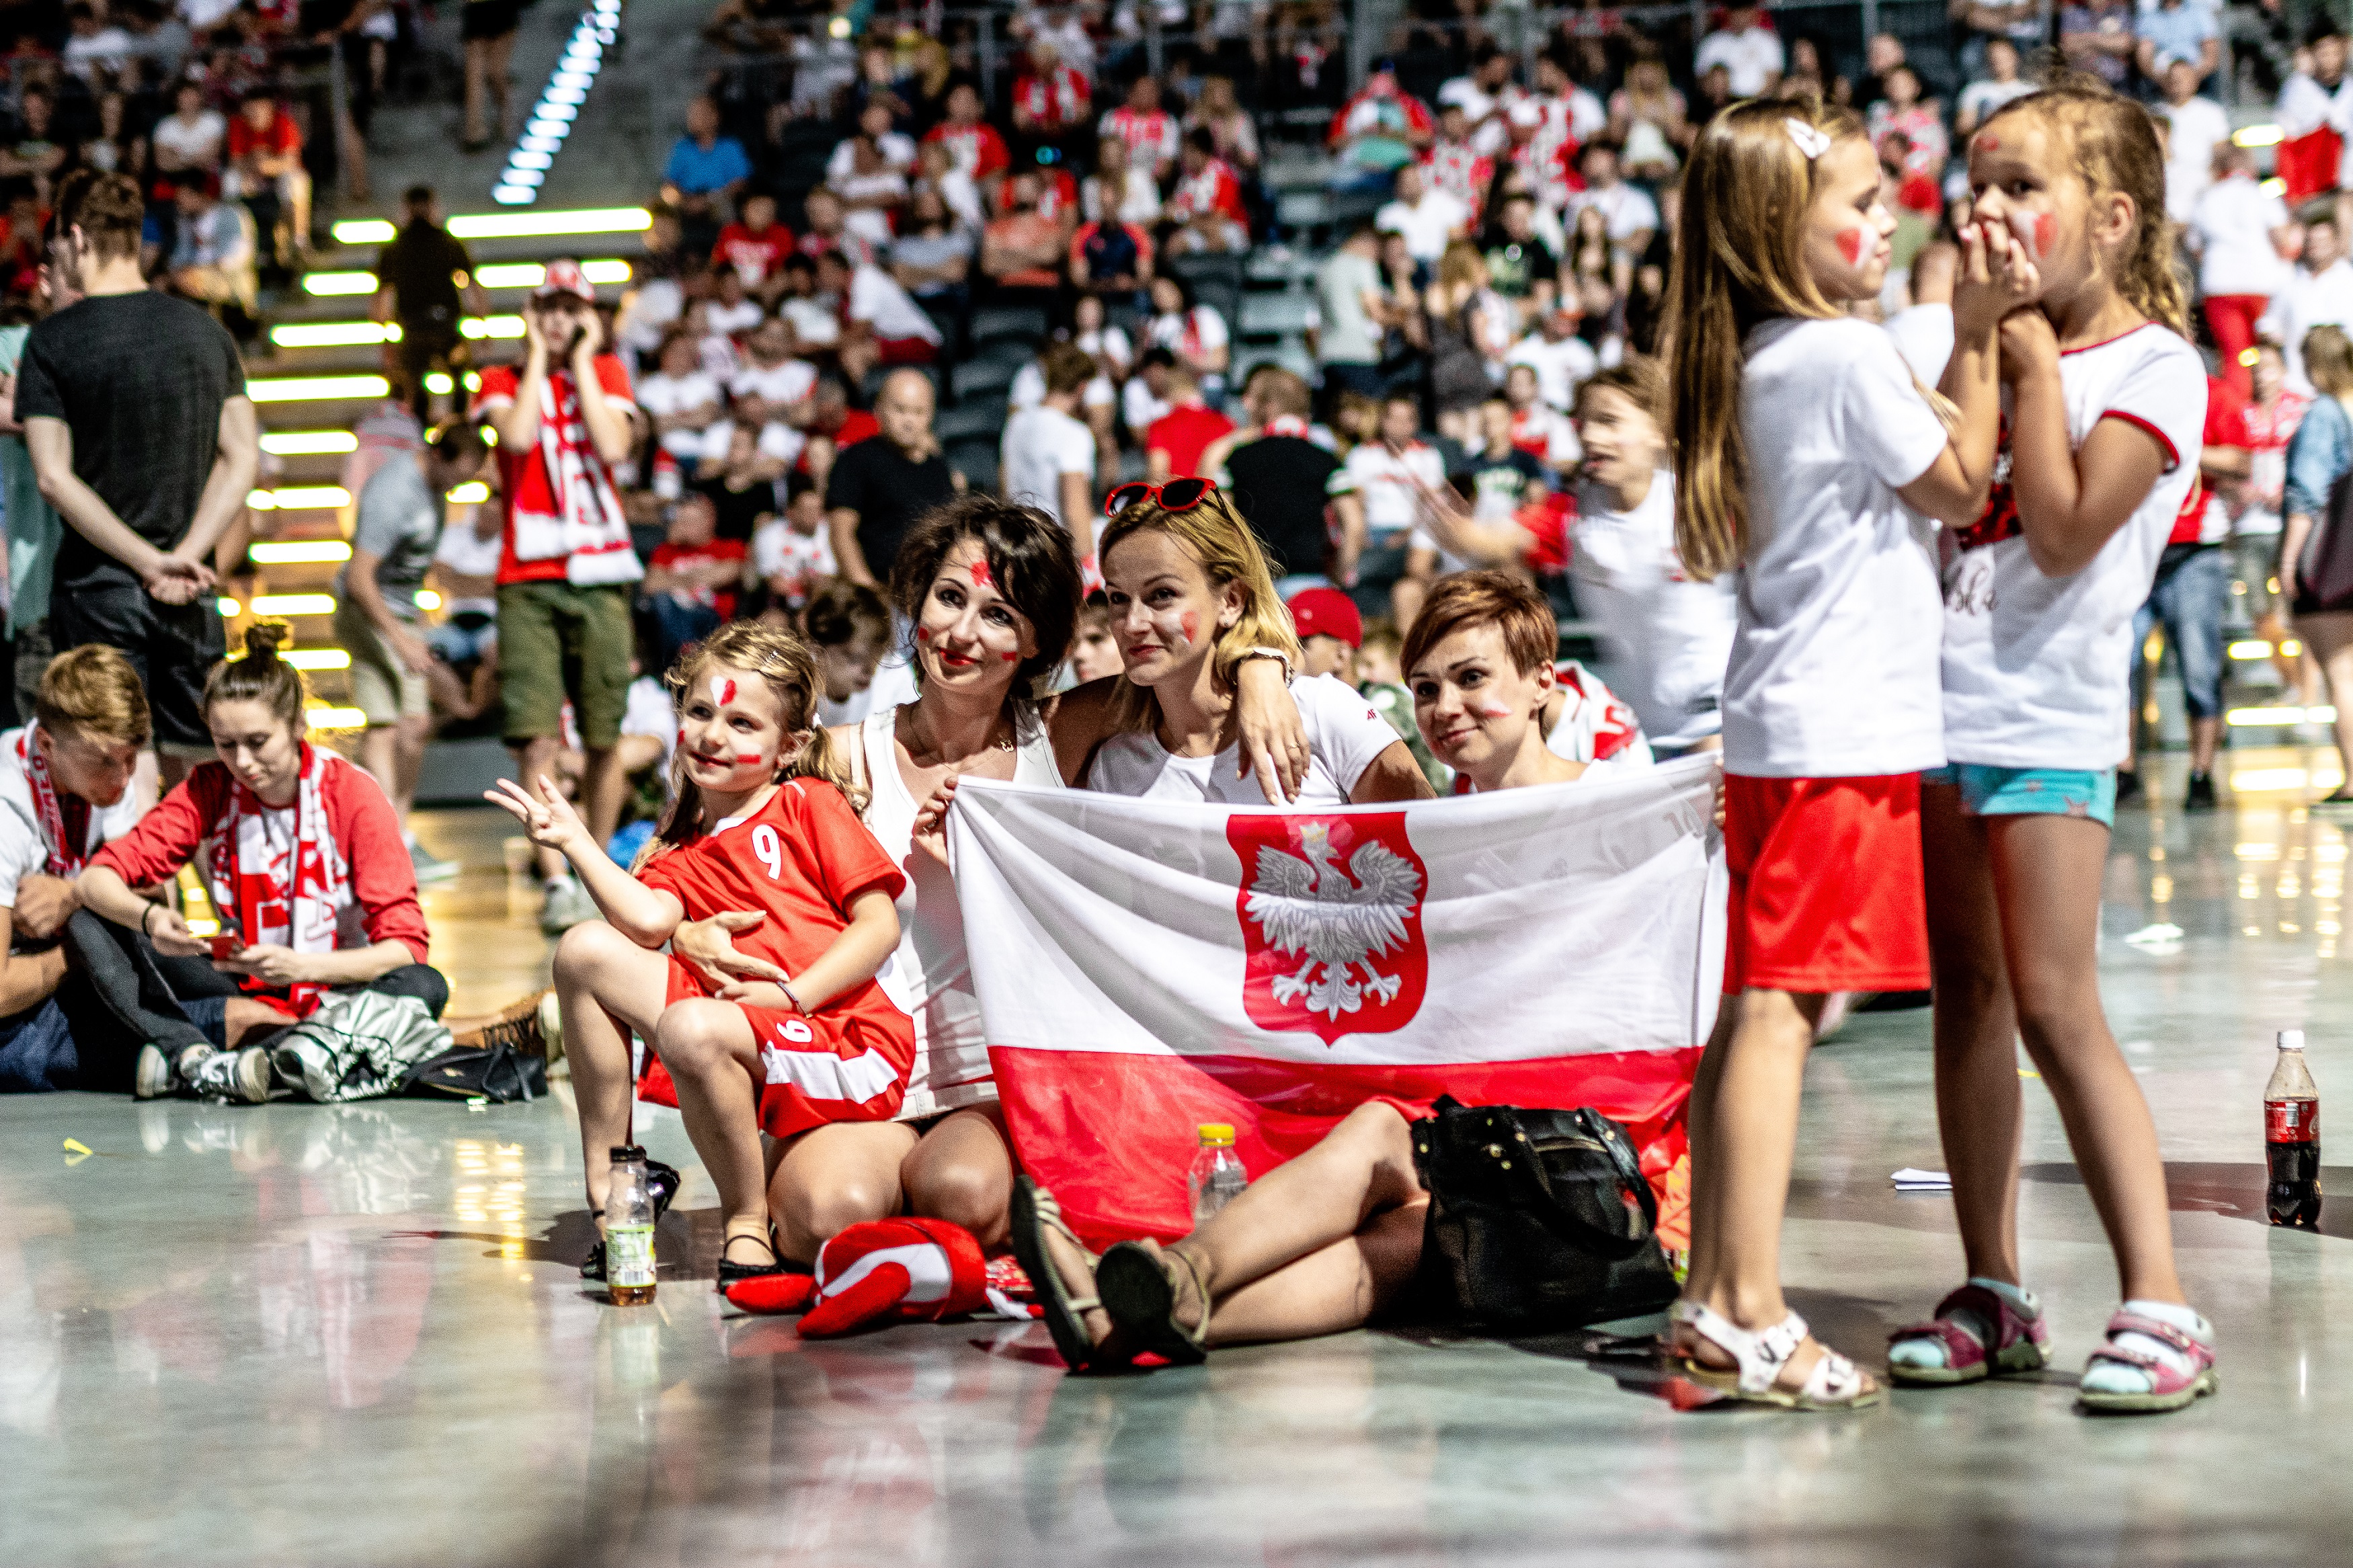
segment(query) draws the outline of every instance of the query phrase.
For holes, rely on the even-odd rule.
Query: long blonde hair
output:
[[[2146,317],[2189,339],[2191,335],[2188,289],[2177,260],[2173,226],[2165,214],[2166,180],[2163,153],[2149,110],[2112,91],[2100,79],[2079,71],[2061,74],[2035,92],[2011,100],[1988,118],[1979,133],[1999,120],[2016,115],[2031,115],[2065,145],[2075,173],[2093,197],[2113,193],[2125,194],[2136,206],[2137,228],[2116,262],[2113,282],[2117,291]]]
[[[762,677],[776,698],[783,731],[813,731],[807,743],[783,762],[780,778],[814,777],[836,785],[861,815],[870,793],[854,780],[847,760],[837,752],[826,730],[815,725],[816,701],[824,686],[814,655],[800,638],[786,629],[756,622],[736,621],[723,627],[702,642],[687,648],[663,679],[678,710],[711,665],[723,664]],[[696,840],[705,830],[700,788],[687,777],[682,752],[673,759],[671,800],[654,834],[633,865],[633,870],[667,850]]]
[[[1112,551],[1124,540],[1149,529],[1164,532],[1192,554],[1216,589],[1238,584],[1243,590],[1243,607],[1234,625],[1219,632],[1211,653],[1214,679],[1230,688],[1243,654],[1256,646],[1282,650],[1296,671],[1304,658],[1289,614],[1279,596],[1264,553],[1251,530],[1232,509],[1229,496],[1221,489],[1189,510],[1170,512],[1155,501],[1135,503],[1109,523],[1099,542],[1099,560],[1108,563]],[[1160,710],[1151,689],[1135,685],[1121,675],[1112,699],[1111,727],[1117,732],[1146,731],[1156,727]]]
[[[1851,110],[1809,99],[1745,101],[1715,117],[1700,133],[1681,184],[1683,243],[1675,249],[1663,334],[1670,342],[1677,544],[1687,571],[1704,581],[1740,565],[1746,549],[1746,492],[1750,470],[1738,417],[1746,342],[1750,331],[1764,321],[1785,317],[1830,320],[1844,313],[1818,289],[1804,259],[1805,218],[1818,190],[1822,157],[1808,158],[1789,123],[1795,121],[1836,143],[1865,135],[1863,124]]]

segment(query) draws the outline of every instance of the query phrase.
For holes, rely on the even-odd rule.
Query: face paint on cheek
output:
[[[1976,139],[1975,145],[1977,150],[1990,153],[1999,152],[2000,145],[2000,138],[1989,132],[1980,135]]]
[[[1480,718],[1491,721],[1502,721],[1513,716],[1514,710],[1502,703],[1482,703],[1473,705],[1472,711]]]
[[[2034,258],[2038,261],[2053,247],[2056,237],[2056,219],[2054,214],[2043,213],[2036,216],[2034,229]]]
[[[1022,657],[1018,651],[1003,653],[1000,657],[1005,663],[1018,663]]]
[[[1864,227],[1855,227],[1841,233],[1837,240],[1838,247],[1850,267],[1860,267],[1872,247],[1873,237]]]
[[[1179,620],[1179,626],[1187,643],[1198,641],[1199,617],[1197,612],[1184,612]]]
[[[915,635],[919,641],[929,641],[933,635],[930,628],[923,626],[917,626]]]

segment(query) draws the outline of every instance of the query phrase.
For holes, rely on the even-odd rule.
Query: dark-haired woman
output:
[[[127,1028],[144,1031],[136,1092],[146,1099],[181,1084],[217,1097],[258,1103],[269,1098],[273,1071],[260,1038],[311,1014],[331,989],[363,988],[420,999],[438,1018],[448,997],[447,981],[427,963],[428,936],[400,825],[381,788],[358,766],[308,742],[301,674],[277,655],[284,626],[266,624],[248,630],[246,657],[215,666],[205,689],[204,710],[219,758],[199,765],[130,832],[100,850],[77,883],[83,905],[109,921],[139,931],[160,955],[187,958],[207,955],[223,981],[219,998],[186,999],[177,1017],[154,1016],[171,999],[126,995],[102,984],[99,990]],[[220,948],[193,934],[180,913],[133,890],[167,882],[192,862],[199,868],[228,942]]]
[[[902,940],[881,984],[915,1020],[917,1050],[899,1121],[838,1125],[810,1131],[779,1159],[769,1194],[786,1256],[805,1259],[844,1226],[903,1211],[956,1222],[990,1247],[1004,1242],[1014,1168],[993,1080],[955,895],[936,836],[943,802],[964,775],[1057,788],[1065,781],[1056,755],[1084,757],[1108,734],[1106,705],[1039,695],[1070,651],[1081,601],[1081,575],[1068,532],[1044,511],[972,495],[925,514],[899,548],[892,577],[892,605],[912,629],[919,698],[830,731],[871,795],[865,821],[908,879],[897,900]],[[748,929],[738,913],[679,928],[672,950],[714,973],[775,979],[766,968],[733,951],[728,931]],[[1279,695],[1281,663],[1253,659],[1241,666],[1253,713],[1282,712],[1294,737],[1299,726]],[[1266,744],[1290,758],[1288,737]]]

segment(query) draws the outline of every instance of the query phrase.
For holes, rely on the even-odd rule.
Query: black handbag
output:
[[[1433,1294],[1472,1325],[1513,1331],[1556,1331],[1662,1310],[1680,1289],[1656,1236],[1656,1200],[1623,1127],[1598,1111],[1463,1106],[1446,1096],[1412,1130],[1417,1172],[1431,1197],[1426,1219],[1424,1265]]]
[[[402,1083],[402,1093],[427,1098],[482,1099],[495,1104],[527,1102],[548,1093],[545,1058],[519,1051],[510,1043],[501,1039],[489,1047],[456,1047],[416,1064]]]

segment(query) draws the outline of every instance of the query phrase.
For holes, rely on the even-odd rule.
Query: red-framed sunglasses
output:
[[[1208,479],[1182,478],[1156,486],[1140,480],[1115,487],[1106,498],[1105,517],[1115,517],[1142,501],[1153,501],[1170,512],[1186,511],[1203,504],[1219,488]]]

